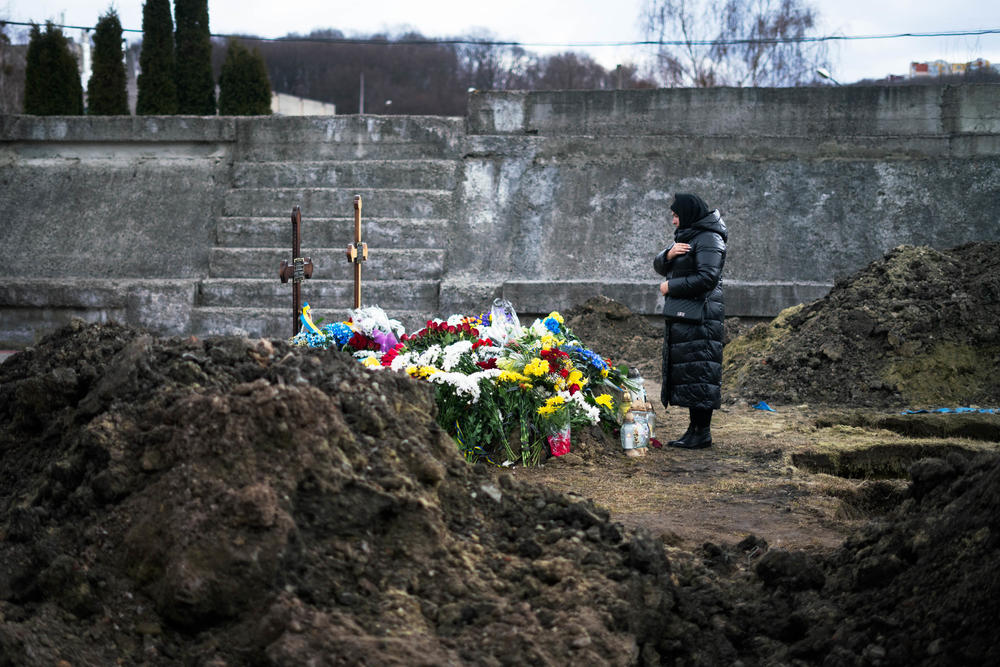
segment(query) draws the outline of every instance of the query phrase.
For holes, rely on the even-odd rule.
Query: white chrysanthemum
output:
[[[591,424],[597,424],[600,420],[600,411],[598,407],[588,403],[585,398],[583,392],[578,391],[570,397],[567,392],[559,392],[559,395],[563,396],[571,406],[576,408],[576,410],[586,415]]]
[[[434,383],[451,385],[455,388],[456,394],[470,396],[472,404],[477,402],[480,396],[480,391],[477,383],[471,381],[472,377],[462,373],[444,372],[439,372],[429,377],[428,380]]]
[[[501,371],[494,369],[490,369],[468,375],[462,373],[446,372],[442,372],[436,373],[427,379],[431,382],[450,385],[454,387],[457,395],[462,396],[467,396],[471,399],[470,403],[477,403],[481,394],[479,383],[483,378],[491,378],[497,376]]]
[[[415,359],[413,361],[416,365],[425,366],[436,366],[437,362],[442,350],[440,345],[436,344],[428,348]]]
[[[492,346],[486,346],[484,345],[477,348],[473,353],[477,361],[486,361],[490,359],[499,359],[503,352],[503,348]]]
[[[541,338],[541,337],[552,334],[548,329],[543,323],[540,319],[535,319],[530,328],[531,333]]]
[[[473,342],[469,340],[461,340],[447,346],[443,351],[443,357],[442,368],[446,371],[451,371],[458,363],[462,355],[467,353],[472,349]]]
[[[403,370],[412,365],[416,365],[412,362],[413,352],[406,352],[406,353],[399,355],[393,359],[390,365],[391,370],[396,371]]]

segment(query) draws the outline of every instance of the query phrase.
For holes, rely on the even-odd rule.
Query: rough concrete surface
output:
[[[377,305],[412,318],[481,311],[495,295],[522,301],[521,313],[568,309],[587,296],[606,295],[650,316],[661,308],[650,260],[671,239],[666,210],[675,191],[695,191],[721,210],[731,232],[726,271],[728,315],[762,318],[825,294],[838,277],[854,272],[900,243],[943,248],[1000,237],[1000,85],[475,93],[466,118],[371,116],[235,118],[211,117],[76,118],[0,117],[0,276],[11,281],[49,279],[51,291],[85,292],[89,281],[189,279],[194,297],[183,308],[147,309],[143,320],[124,320],[163,331],[278,335],[288,317],[272,305],[237,299],[223,305],[201,299],[216,279],[274,280],[274,262],[290,254],[288,218],[292,205],[304,209],[303,251],[325,258],[315,277],[345,282],[338,255],[351,237],[352,195],[363,194],[365,219],[382,220],[378,246],[370,243],[373,263],[382,249],[395,265],[392,281],[408,274],[438,283],[437,307],[396,295]],[[76,315],[98,321],[116,309],[109,303],[86,304],[83,312],[23,298],[23,290],[0,294],[5,321],[24,318],[48,327]],[[33,340],[5,325],[0,328],[0,346],[24,346]],[[333,317],[345,316],[349,302],[312,302]],[[412,269],[391,254],[417,262]],[[259,293],[260,284],[235,293]]]

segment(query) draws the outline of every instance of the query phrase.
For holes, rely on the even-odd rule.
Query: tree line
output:
[[[485,37],[457,39],[463,43],[435,41],[413,31],[393,38],[381,34],[358,40],[347,40],[341,31],[326,29],[276,40],[261,41],[251,37],[242,38],[245,44],[256,46],[263,57],[274,89],[288,94],[335,104],[339,112],[354,113],[362,108],[369,114],[464,115],[468,90],[649,88],[656,85],[652,79],[641,77],[635,64],[609,70],[586,54],[570,52],[546,56],[534,54],[519,46],[498,45]],[[216,61],[222,56],[217,48]]]
[[[213,51],[216,46],[211,38],[207,0],[174,0],[175,29],[169,0],[146,0],[143,7],[143,47],[140,51],[137,114],[250,115],[270,113],[271,90],[263,60],[259,52],[245,48],[238,40],[229,40],[217,71],[213,71]],[[79,115],[85,112],[77,61],[62,30],[48,21],[44,31],[37,24],[31,27],[25,68],[24,113],[38,115]],[[88,84],[86,113],[93,115],[129,115],[121,22],[112,7],[100,17],[95,28],[92,70]],[[216,100],[216,79],[219,84],[219,96]]]
[[[586,54],[572,51],[541,56],[515,44],[500,43],[487,32],[451,40],[435,40],[415,32],[348,39],[341,30],[323,29],[272,40],[249,35],[221,39],[211,37],[207,0],[173,0],[173,16],[170,0],[144,0],[137,114],[270,114],[271,90],[334,104],[340,113],[464,115],[468,90],[537,90],[647,88],[659,86],[781,86],[818,85],[817,69],[829,67],[824,41],[813,40],[819,16],[806,0],[643,0],[642,21],[648,38],[659,43],[654,57],[640,66],[630,62],[609,70]],[[84,112],[77,65],[59,28],[49,23],[44,30],[33,25],[27,55],[24,110],[33,114],[78,114]],[[114,8],[99,18],[95,31],[92,75],[87,85],[87,114],[128,114],[121,25]]]

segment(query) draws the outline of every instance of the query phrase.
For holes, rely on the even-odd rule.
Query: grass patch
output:
[[[988,363],[1000,355],[1000,345],[976,348],[972,346],[944,342],[936,344],[928,353],[895,359],[886,366],[884,380],[899,391],[905,401],[915,406],[928,407],[954,407],[968,404],[970,396],[1000,395],[1000,380],[995,363]]]

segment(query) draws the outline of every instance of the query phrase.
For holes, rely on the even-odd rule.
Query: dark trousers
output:
[[[705,428],[710,427],[713,411],[711,408],[707,409],[699,408],[689,408],[690,420],[691,424],[699,428]]]

